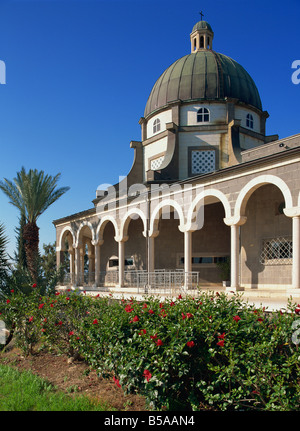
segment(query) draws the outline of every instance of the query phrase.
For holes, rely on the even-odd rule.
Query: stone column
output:
[[[81,261],[80,248],[78,245],[75,249],[75,286],[79,286],[80,282],[81,265]]]
[[[99,245],[95,245],[95,286],[98,287],[100,283],[100,245],[98,244]]]
[[[295,289],[299,289],[300,287],[300,216],[294,216],[292,219],[292,226],[293,230],[292,234],[293,248],[293,256],[292,277],[292,288]]]
[[[125,264],[124,266],[125,256],[124,252],[125,250],[125,245],[124,241],[118,241],[118,255],[119,273],[119,287],[123,287],[124,285],[124,274]]]
[[[60,266],[63,262],[63,253],[60,249],[56,249],[60,251],[56,251],[56,266],[58,270]]]
[[[284,208],[284,214],[288,217],[292,217],[292,235],[293,249],[292,272],[292,285],[287,288],[287,295],[299,298],[300,296],[300,206],[298,207]]]
[[[239,290],[239,225],[231,225],[231,251],[230,255],[231,261],[231,282],[230,289],[233,290]]]
[[[148,272],[154,272],[155,268],[155,256],[154,252],[155,242],[155,238],[153,237],[148,237]]]
[[[239,267],[240,245],[239,230],[240,226],[246,222],[247,218],[244,216],[237,216],[229,218],[225,218],[224,221],[226,225],[230,226],[231,230],[231,249],[230,254],[231,270],[230,287],[227,287],[226,290],[231,291],[240,291],[244,290],[240,285],[240,280],[239,282],[240,274]]]
[[[185,231],[184,234],[184,267],[185,277],[184,286],[186,290],[188,289],[189,281],[189,275],[192,269],[192,231]]]
[[[69,251],[70,259],[70,280],[72,285],[74,285],[74,267],[75,261],[74,262],[75,255],[74,257],[75,253],[73,249],[72,251]]]

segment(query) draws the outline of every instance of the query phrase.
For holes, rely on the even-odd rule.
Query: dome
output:
[[[234,98],[241,102],[262,110],[262,105],[259,93],[253,80],[244,68],[238,63],[229,57],[211,50],[203,49],[187,55],[179,59],[166,69],[156,82],[153,87],[146,105],[144,115],[146,117],[155,111],[177,100],[186,101],[219,101],[228,98]],[[206,21],[201,21],[194,26],[194,28],[198,25],[206,25]]]
[[[192,34],[195,31],[199,30],[206,29],[213,33],[213,31],[210,25],[210,24],[205,21],[199,21],[199,22],[195,24],[192,30]]]

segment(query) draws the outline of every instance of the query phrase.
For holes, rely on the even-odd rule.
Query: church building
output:
[[[113,288],[142,288],[149,292],[168,283],[183,290],[221,286],[230,291],[262,289],[272,292],[280,291],[287,295],[300,296],[300,134],[278,140],[278,135],[266,136],[266,124],[269,114],[264,110],[256,84],[244,68],[233,59],[214,50],[215,44],[213,28],[203,19],[194,25],[190,34],[191,52],[171,64],[157,79],[146,103],[144,113],[139,122],[141,129],[141,140],[129,143],[133,153],[133,165],[128,175],[117,184],[104,190],[98,190],[92,208],[55,220],[57,260],[58,266],[67,257],[69,270],[62,284],[98,291]]]

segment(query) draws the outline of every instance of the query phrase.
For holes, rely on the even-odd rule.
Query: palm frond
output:
[[[21,213],[25,215],[27,222],[36,222],[37,218],[51,205],[69,189],[69,187],[65,187],[57,188],[57,183],[60,177],[60,173],[54,176],[46,175],[43,171],[39,171],[36,169],[30,169],[27,174],[24,167],[22,167],[20,172],[17,173],[16,177],[11,181],[5,178],[4,181],[0,181],[0,188],[8,197],[10,203],[19,209]]]

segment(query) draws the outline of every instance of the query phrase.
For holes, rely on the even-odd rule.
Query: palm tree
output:
[[[57,183],[60,176],[60,173],[55,176],[47,175],[42,171],[35,170],[30,169],[27,174],[23,166],[21,170],[12,181],[5,178],[4,181],[0,181],[0,189],[8,196],[10,203],[19,209],[21,214],[25,216],[26,222],[23,231],[23,237],[25,241],[26,259],[29,270],[33,280],[36,281],[37,277],[37,264],[39,252],[39,229],[36,223],[39,216],[52,204],[70,188],[66,187],[57,188]]]

